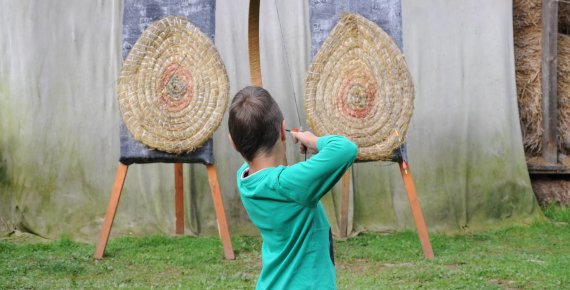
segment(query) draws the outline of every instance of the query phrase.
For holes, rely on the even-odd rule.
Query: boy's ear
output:
[[[234,142],[233,141],[233,140],[230,134],[228,132],[228,138],[229,142],[234,150],[237,151],[237,149]]]
[[[282,120],[281,128],[280,133],[282,142],[283,141],[287,140],[286,139],[286,125],[285,120]]]

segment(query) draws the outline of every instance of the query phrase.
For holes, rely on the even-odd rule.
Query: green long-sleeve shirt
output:
[[[248,176],[248,166],[246,162],[237,172],[237,183],[242,202],[252,221],[258,228],[263,239],[262,252],[262,270],[257,283],[257,289],[336,289],[336,275],[334,266],[329,255],[329,234],[330,226],[319,199],[332,188],[354,161],[357,154],[357,146],[342,136],[324,136],[317,139],[318,153],[306,161],[289,166],[281,166],[263,169]]]

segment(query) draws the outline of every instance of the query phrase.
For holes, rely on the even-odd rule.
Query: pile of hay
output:
[[[558,128],[560,140],[559,144],[561,151],[568,155],[570,151],[570,35],[559,34],[558,41],[558,101],[559,123]]]
[[[513,25],[515,29],[541,25],[541,16],[542,10],[541,8],[542,4],[542,0],[513,0]]]
[[[521,127],[523,136],[523,142],[527,156],[535,156],[540,154],[542,149],[542,102],[541,73],[542,53],[541,49],[542,27],[542,0],[516,0],[512,3],[514,7],[513,14],[515,52],[516,80]],[[559,150],[564,153],[570,152],[570,49],[570,36],[559,33],[558,42],[558,89],[559,123],[558,127],[559,135]],[[559,23],[560,31],[564,31],[570,22],[570,4],[559,3]]]
[[[513,24],[515,28],[523,28],[533,26],[540,28],[541,24],[542,10],[542,0],[514,0],[513,5],[514,5],[513,14]],[[563,34],[570,34],[570,4],[563,2],[559,2],[558,4],[559,14],[559,32]]]

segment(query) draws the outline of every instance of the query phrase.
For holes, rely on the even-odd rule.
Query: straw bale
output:
[[[559,34],[558,41],[558,102],[559,122],[558,127],[560,140],[558,141],[563,152],[568,154],[570,151],[570,35]]]
[[[541,25],[541,16],[542,10],[541,8],[542,4],[542,0],[513,0],[513,24],[515,28],[523,28],[533,26],[537,26]]]
[[[523,28],[533,26],[541,26],[542,0],[516,0],[512,3],[514,7],[513,12],[513,24],[515,28]],[[570,3],[560,2],[558,3],[559,17],[559,33],[570,34]]]
[[[542,36],[541,23],[541,0],[515,0],[513,13],[516,77],[517,90],[521,127],[525,151],[528,156],[540,155],[542,147],[542,104],[541,71],[542,59],[541,40]],[[558,116],[559,148],[561,152],[566,153],[570,152],[570,107],[570,43],[569,36],[559,33],[558,44]],[[560,9],[559,15],[568,15],[567,8]]]
[[[517,91],[520,119],[521,129],[523,137],[523,143],[526,154],[531,156],[539,154],[541,150],[542,127],[541,92],[541,25],[541,0],[513,0],[514,47]]]
[[[521,29],[515,30],[515,54],[516,76],[517,91],[521,126],[524,147],[526,152],[531,155],[538,154],[541,150],[542,126],[541,95],[542,97],[541,86],[541,33],[539,28],[535,26],[531,26]]]

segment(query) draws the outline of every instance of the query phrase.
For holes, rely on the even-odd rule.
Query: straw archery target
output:
[[[125,124],[135,139],[152,148],[171,153],[180,153],[193,151],[210,138],[221,123],[227,104],[229,90],[228,79],[223,63],[210,39],[183,17],[166,17],[153,23],[144,31],[131,50],[123,66],[118,83],[118,97],[120,110]]]
[[[393,153],[403,142],[413,110],[414,88],[403,55],[388,34],[374,23],[359,15],[347,13],[343,15],[338,23],[331,32],[316,55],[308,73],[305,85],[305,108],[309,125],[317,135],[337,134],[346,136],[359,146],[357,160],[390,160]]]

